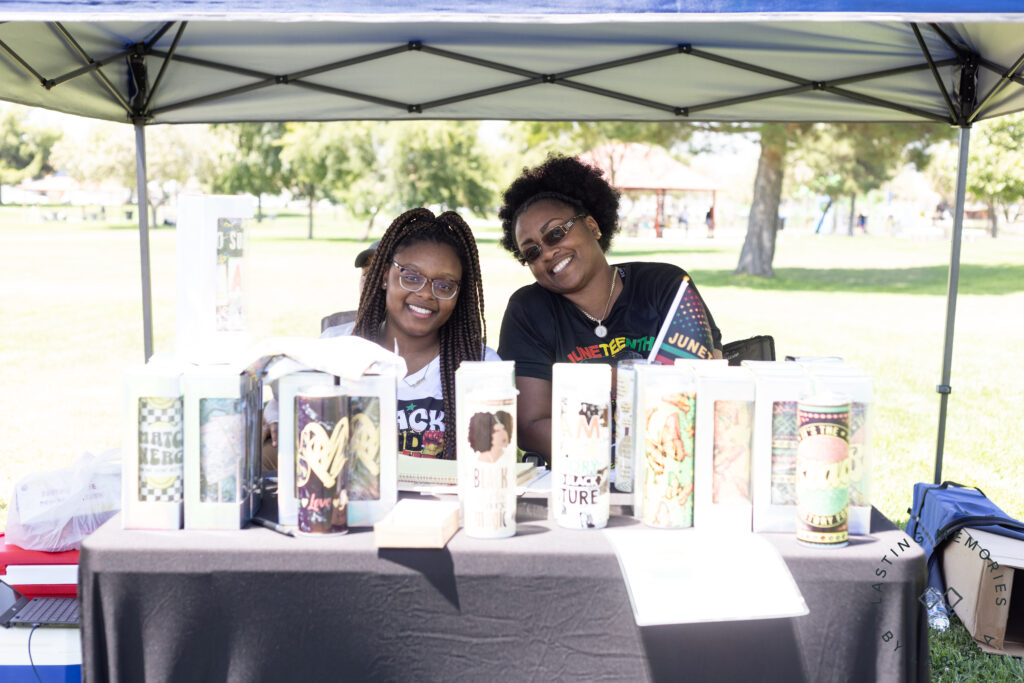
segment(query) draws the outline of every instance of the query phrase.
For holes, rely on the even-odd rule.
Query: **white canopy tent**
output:
[[[940,480],[953,341],[969,132],[974,121],[1024,110],[1024,8],[1010,0],[978,0],[968,8],[952,0],[833,0],[824,9],[805,0],[579,0],[477,1],[470,6],[443,0],[349,0],[342,8],[328,0],[297,0],[284,9],[270,0],[113,0],[13,2],[0,5],[0,99],[136,125],[145,354],[152,354],[144,126],[149,124],[235,121],[444,119],[932,122],[960,127],[960,151],[950,266],[935,475]]]

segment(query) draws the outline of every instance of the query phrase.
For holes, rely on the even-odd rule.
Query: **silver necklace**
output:
[[[606,306],[604,310],[604,314],[601,319],[595,318],[582,308],[575,304],[578,310],[587,318],[596,324],[594,330],[594,334],[599,338],[604,338],[608,332],[607,328],[603,325],[603,321],[609,314],[616,281],[616,271],[614,266],[612,266],[612,271],[611,286]]]

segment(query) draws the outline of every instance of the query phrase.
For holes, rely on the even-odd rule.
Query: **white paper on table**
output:
[[[638,626],[779,618],[807,615],[809,611],[797,585],[780,554],[767,540],[755,534],[736,534],[706,533],[696,529],[667,530],[633,526],[608,528],[602,530],[615,550]]]

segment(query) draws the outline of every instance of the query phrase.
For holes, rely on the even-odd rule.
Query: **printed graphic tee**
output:
[[[516,375],[551,381],[553,362],[594,362],[614,364],[621,360],[647,357],[682,280],[688,274],[679,267],[664,263],[633,262],[616,265],[623,282],[623,289],[603,323],[609,330],[605,338],[594,335],[595,324],[565,297],[548,291],[536,283],[521,288],[511,297],[502,322],[498,353],[502,359],[516,361]],[[711,328],[714,346],[721,350],[721,333],[701,298]]]
[[[440,357],[436,356],[427,366],[397,381],[397,404],[396,417],[398,436],[398,452],[409,456],[436,458],[443,457],[445,432],[443,396],[440,368]],[[324,330],[322,337],[350,335],[355,323],[348,323]],[[496,351],[486,347],[484,361],[501,361]]]

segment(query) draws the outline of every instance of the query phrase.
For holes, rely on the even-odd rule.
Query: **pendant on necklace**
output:
[[[604,338],[607,334],[607,329],[604,325],[599,323],[594,330],[595,335],[600,338]]]

